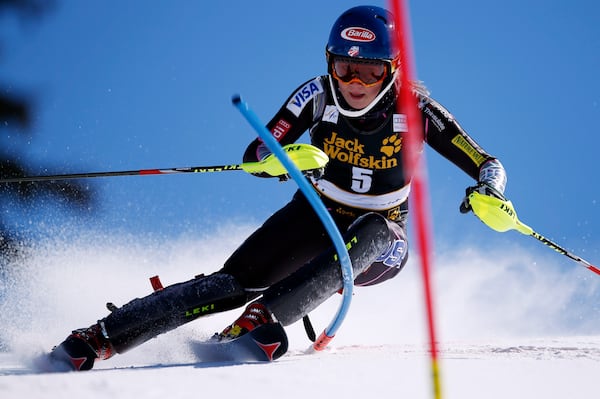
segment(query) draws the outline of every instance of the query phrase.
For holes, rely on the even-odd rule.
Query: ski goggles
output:
[[[382,61],[366,60],[352,60],[344,58],[334,58],[331,67],[333,77],[339,81],[348,84],[354,82],[360,83],[367,87],[371,87],[384,81],[388,74],[388,64]]]

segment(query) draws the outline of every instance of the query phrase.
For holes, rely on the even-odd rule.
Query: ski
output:
[[[199,363],[231,362],[238,363],[254,363],[274,361],[284,355],[288,348],[288,340],[283,326],[279,323],[268,323],[260,326],[236,339],[228,340],[219,340],[214,337],[206,341],[192,341],[191,346],[192,351]],[[40,354],[28,361],[28,367],[35,373],[55,373],[70,372],[78,369],[77,361],[83,362],[85,358],[79,359],[73,359],[64,352],[63,348],[57,347],[52,352]]]
[[[73,359],[72,361],[63,349],[59,347],[55,350],[60,354],[58,355],[52,352],[39,354],[30,360],[28,365],[35,373],[58,373],[69,372],[77,370],[81,363],[83,363],[84,359]]]
[[[235,339],[229,340],[220,340],[214,337],[206,341],[195,341],[191,343],[192,351],[200,362],[238,362],[242,363],[265,362],[269,362],[277,359],[287,352],[288,346],[287,336],[283,327],[280,323],[271,323],[262,325],[247,333]]]

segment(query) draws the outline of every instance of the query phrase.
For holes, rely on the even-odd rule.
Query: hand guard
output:
[[[476,186],[467,188],[467,195],[461,204],[460,209],[462,213],[466,213],[470,210],[485,224],[492,229],[499,232],[504,232],[513,229],[519,229],[519,222],[515,211],[511,201],[505,199],[504,195],[486,184],[481,183]]]
[[[329,159],[325,153],[312,145],[300,143],[301,144],[292,144],[284,146],[283,149],[294,164],[306,175],[312,173],[321,174],[325,167]],[[274,154],[268,153],[258,162],[250,162],[242,164],[242,168],[247,172],[254,175],[262,176],[278,177],[282,180],[286,180],[287,171]]]

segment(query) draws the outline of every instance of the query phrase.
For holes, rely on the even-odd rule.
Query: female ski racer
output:
[[[266,126],[282,145],[294,143],[307,131],[310,136],[310,143],[328,154],[329,162],[321,175],[310,176],[311,181],[341,232],[351,245],[349,251],[357,286],[376,285],[397,275],[406,263],[408,252],[406,225],[410,184],[403,171],[403,135],[407,130],[405,113],[397,107],[400,79],[399,55],[390,43],[395,31],[392,15],[381,7],[359,6],[346,11],[334,22],[326,47],[327,73],[300,84]],[[110,305],[110,314],[90,327],[76,330],[49,354],[53,362],[68,370],[89,370],[97,359],[107,359],[201,316],[245,306],[245,311],[236,321],[215,336],[213,340],[230,340],[243,335],[263,324],[272,323],[287,326],[297,321],[341,289],[343,279],[328,234],[303,193],[297,192],[288,204],[276,212],[245,240],[217,272],[158,290],[144,298],[137,298],[119,308]],[[413,91],[418,98],[422,116],[425,142],[475,180],[476,184],[466,190],[468,195],[473,190],[502,199],[506,183],[505,170],[498,160],[483,150],[461,127],[447,110],[430,96],[424,87],[415,83]],[[247,148],[243,157],[244,162],[260,161],[272,155],[260,139],[255,139]],[[269,358],[277,358],[287,350],[283,344]],[[469,212],[469,203],[466,198],[460,206],[461,213]]]

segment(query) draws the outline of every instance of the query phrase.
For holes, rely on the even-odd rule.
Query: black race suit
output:
[[[365,118],[349,118],[339,113],[334,103],[328,75],[315,78],[299,86],[266,126],[281,145],[296,142],[307,130],[310,134],[310,143],[324,151],[331,158],[322,177],[311,180],[342,233],[356,218],[368,212],[376,212],[387,218],[396,243],[369,268],[355,279],[355,285],[373,285],[395,276],[405,264],[407,257],[407,247],[405,225],[410,186],[404,176],[402,142],[406,130],[406,117],[393,106],[388,108],[392,112],[379,112]],[[320,221],[301,192],[297,192],[289,203],[273,215],[236,250],[226,262],[221,272],[231,274],[248,290],[260,291],[285,277],[331,246],[331,241]],[[489,162],[497,162],[469,137],[447,110],[421,90],[415,90],[421,112],[426,143],[473,178],[479,180],[482,166]],[[268,150],[258,137],[248,147],[244,155],[244,162],[258,161]]]

